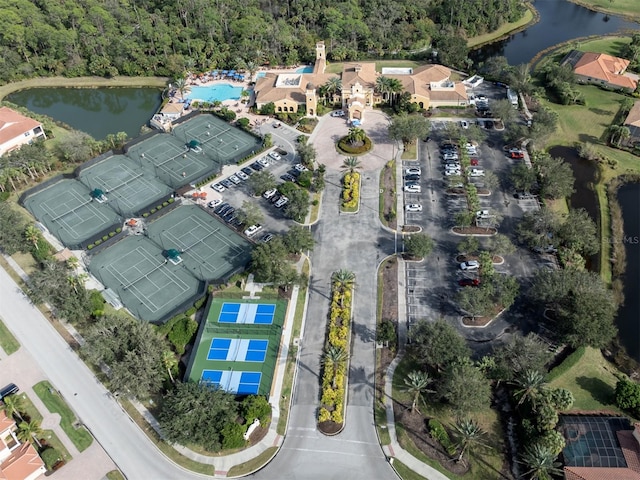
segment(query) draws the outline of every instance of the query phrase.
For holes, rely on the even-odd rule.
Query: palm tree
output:
[[[11,418],[15,415],[22,421],[24,420],[21,414],[24,408],[25,403],[23,397],[18,395],[13,394],[5,397],[2,400],[4,404],[4,409],[7,416]]]
[[[523,93],[528,94],[531,89],[531,83],[530,64],[521,64],[516,67],[512,73],[511,77],[511,87],[517,91]]]
[[[357,127],[353,127],[349,129],[349,133],[346,137],[347,141],[353,145],[363,143],[366,137],[366,132],[361,128]]]
[[[425,372],[417,370],[414,370],[409,372],[404,380],[405,385],[404,390],[413,395],[411,411],[412,413],[417,409],[417,405],[421,395],[424,393],[435,393],[427,387],[433,382],[429,375]]]
[[[43,433],[40,423],[36,420],[32,420],[29,422],[22,421],[18,426],[19,430],[17,434],[18,439],[24,442],[35,442],[40,449],[41,445],[38,439],[39,435],[41,437]]]
[[[323,86],[326,95],[330,97],[332,103],[334,103],[335,94],[336,95],[342,91],[342,80],[338,77],[331,77]]]
[[[522,455],[520,463],[524,464],[528,469],[524,474],[531,480],[550,480],[552,476],[561,474],[560,463],[555,461],[556,456],[549,448],[538,443],[536,443],[526,449]]]
[[[74,275],[71,275],[67,276],[67,281],[68,285],[72,287],[76,294],[78,293],[78,287],[80,286],[80,282],[78,277]]]
[[[347,351],[342,347],[338,347],[334,345],[329,345],[326,349],[322,361],[325,367],[333,371],[332,379],[333,378],[332,388],[336,389],[336,381],[337,373],[343,369],[349,357]]]
[[[389,91],[391,94],[391,105],[393,105],[397,96],[403,92],[403,88],[404,88],[400,80],[394,78],[390,78],[392,79],[389,79]]]
[[[175,384],[175,380],[172,374],[172,370],[178,365],[178,361],[174,353],[170,350],[164,350],[162,357],[162,361],[165,368],[166,368],[170,378],[171,382]]]
[[[249,75],[249,80],[252,81],[255,74],[258,70],[259,66],[257,62],[252,60],[250,60],[246,62],[246,70],[248,71]]]
[[[40,231],[34,225],[30,225],[26,227],[24,232],[24,236],[27,241],[32,244],[35,249],[38,250],[38,243],[40,239]]]
[[[186,82],[185,78],[176,78],[174,83],[176,88],[180,93],[181,97],[184,98],[184,94],[186,89]]]
[[[617,144],[618,148],[624,139],[625,140],[629,138],[631,134],[629,128],[625,126],[621,126],[620,130],[619,131],[619,135]]]
[[[331,278],[335,285],[335,288],[342,292],[353,288],[355,281],[355,274],[348,270],[344,269],[340,269],[332,274]]]
[[[382,95],[383,100],[386,102],[389,100],[390,86],[390,78],[385,76],[381,76],[376,79],[375,91]]]
[[[78,258],[74,256],[73,256],[69,258],[68,258],[66,262],[67,268],[72,269],[70,270],[75,270],[78,268],[79,262]]]
[[[514,397],[519,400],[517,405],[519,406],[526,400],[527,400],[534,404],[539,393],[546,385],[545,378],[543,374],[537,370],[527,369],[515,379],[514,383],[517,388],[514,393]]]
[[[361,164],[360,160],[356,157],[350,156],[352,157],[347,157],[343,162],[342,167],[341,167],[343,171],[349,170],[350,173],[354,173],[354,171],[360,168]]]
[[[457,447],[461,450],[457,459],[458,462],[463,461],[465,454],[471,451],[475,446],[486,446],[481,440],[485,433],[479,425],[473,419],[462,419],[457,421],[454,427],[457,438]]]

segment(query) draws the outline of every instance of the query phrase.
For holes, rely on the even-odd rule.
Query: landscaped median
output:
[[[360,190],[360,172],[349,172],[344,175],[342,180],[341,211],[345,213],[355,213],[359,210]]]
[[[330,435],[339,433],[344,425],[344,415],[346,400],[346,388],[348,381],[346,376],[349,354],[352,295],[356,276],[352,272],[345,270],[339,270],[332,275],[331,299],[327,337],[323,356],[322,395],[318,421],[318,427],[321,432]]]

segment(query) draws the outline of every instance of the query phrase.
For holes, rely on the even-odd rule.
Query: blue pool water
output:
[[[204,86],[192,86],[190,91],[186,96],[187,99],[192,100],[199,100],[208,102],[230,100],[237,100],[241,98],[242,87],[236,87],[229,84],[214,84],[216,85]]]
[[[299,68],[294,72],[299,73],[313,73],[314,67],[312,66],[306,66],[304,67]]]
[[[256,78],[262,78],[266,76],[266,72],[259,72],[256,74]]]

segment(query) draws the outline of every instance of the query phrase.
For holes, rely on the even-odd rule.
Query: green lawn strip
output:
[[[417,158],[417,141],[408,144],[404,144],[404,148],[401,157],[402,160],[416,160]]]
[[[151,426],[146,421],[138,411],[133,407],[131,403],[126,400],[121,399],[120,402],[129,415],[144,432],[147,436],[162,452],[166,456],[172,461],[186,469],[194,472],[212,476],[216,474],[214,465],[200,463],[190,459],[182,455],[178,452],[169,444],[161,440],[159,436]]]
[[[516,21],[503,24],[497,30],[481,35],[469,38],[467,41],[467,47],[472,48],[494,41],[512,32],[525,26],[534,20],[535,16],[531,6],[527,6],[527,9],[522,18]]]
[[[389,445],[391,442],[391,438],[387,426],[386,415],[386,411],[385,406],[378,401],[376,401],[374,412],[377,431],[378,432],[379,440],[381,445]]]
[[[34,420],[41,424],[43,417],[37,409],[33,403],[24,392],[18,395],[22,398],[23,403],[23,407],[21,411],[24,415],[22,416],[27,416],[30,420]]]
[[[398,475],[404,480],[429,480],[424,477],[411,470],[411,469],[404,464],[398,460],[394,459],[393,462],[393,467]]]
[[[8,355],[15,353],[20,347],[19,343],[6,326],[0,318],[0,348]]]
[[[22,90],[32,88],[55,87],[73,87],[86,88],[109,87],[153,87],[162,88],[166,86],[169,79],[168,77],[130,77],[121,76],[112,78],[92,77],[79,77],[75,78],[59,77],[42,77],[29,79],[0,86],[0,100],[11,93]]]
[[[311,224],[315,223],[319,218],[322,198],[321,192],[315,192],[311,203],[310,220],[309,220]]]
[[[424,64],[424,62],[420,62],[409,60],[373,60],[361,59],[360,62],[375,61],[376,71],[380,71],[384,68],[414,68]],[[325,73],[333,73],[338,74],[342,72],[344,67],[344,62],[330,63],[328,61]]]
[[[112,470],[106,474],[106,478],[109,480],[125,480],[125,478],[119,470]]]
[[[93,438],[83,425],[77,428],[73,425],[78,421],[75,415],[62,398],[52,387],[48,381],[43,381],[33,386],[34,391],[40,398],[50,412],[59,414],[61,418],[60,423],[61,428],[76,447],[81,452],[91,445]]]
[[[256,457],[244,463],[233,466],[227,473],[227,477],[238,477],[245,476],[257,470],[268,463],[274,456],[278,450],[278,447],[269,447],[269,448]]]
[[[43,430],[42,438],[46,440],[48,446],[52,447],[59,452],[63,459],[68,462],[72,459],[71,455],[63,444],[57,436],[52,430]]]
[[[601,12],[614,14],[622,16],[636,19],[640,18],[640,4],[635,0],[570,0],[574,3],[582,5],[592,10],[596,10]]]
[[[570,368],[549,383],[549,387],[556,388],[562,387],[571,391],[574,397],[574,403],[570,411],[609,411],[624,413],[614,404],[614,392],[617,381],[616,368],[605,359],[599,350],[587,346],[582,357]],[[566,361],[572,361],[570,356]]]

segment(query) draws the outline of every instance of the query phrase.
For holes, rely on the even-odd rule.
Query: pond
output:
[[[626,253],[626,271],[623,279],[625,303],[618,311],[617,325],[619,330],[619,337],[628,354],[636,360],[640,362],[640,296],[638,290],[640,283],[640,211],[637,207],[640,203],[640,183],[631,183],[621,187],[618,192],[618,200],[621,207],[624,224],[624,235],[623,240]]]
[[[131,137],[137,136],[142,126],[146,126],[161,104],[161,91],[154,88],[34,88],[7,95],[6,100],[25,107],[34,112],[46,115],[87,133],[99,141],[108,135],[123,131]]]
[[[595,12],[565,0],[535,0],[533,5],[540,15],[539,22],[518,33],[514,34],[503,40],[486,45],[472,52],[470,56],[476,62],[495,56],[505,56],[511,66],[529,62],[539,52],[559,43],[586,36],[610,34],[625,30],[638,30],[639,24],[626,20],[621,17]]]

